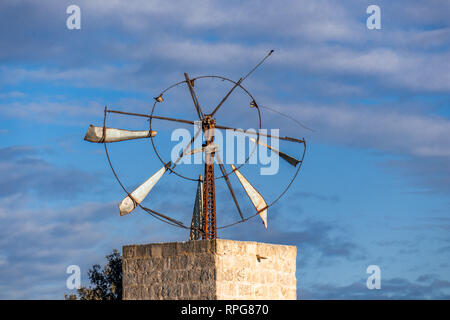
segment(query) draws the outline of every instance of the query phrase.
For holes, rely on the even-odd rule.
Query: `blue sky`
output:
[[[104,256],[125,244],[188,240],[188,231],[168,226],[139,210],[120,218],[117,207],[124,195],[107,164],[102,146],[82,141],[89,124],[102,125],[104,106],[133,112],[150,113],[155,95],[171,84],[183,80],[184,71],[193,76],[216,74],[237,80],[245,74],[272,48],[276,52],[244,84],[260,104],[289,115],[315,131],[306,130],[291,120],[262,108],[262,127],[279,128],[281,135],[307,138],[308,149],[300,175],[284,198],[269,210],[267,232],[257,219],[219,232],[221,238],[297,245],[298,298],[307,299],[430,299],[450,299],[450,132],[449,3],[445,1],[287,1],[280,3],[265,1],[4,1],[0,2],[0,243],[0,299],[61,299],[66,292],[67,265],[80,265],[85,283],[88,267],[105,261]],[[137,186],[161,167],[147,140],[111,146],[112,160],[129,188]],[[167,174],[147,198],[145,205],[190,223],[196,186]],[[238,93],[216,115],[223,124],[238,127],[255,126],[252,112],[243,107]],[[279,176],[257,177],[250,166],[243,171],[268,200],[293,172],[282,163]],[[190,118],[196,115],[186,88],[178,88],[159,114]],[[231,221],[238,217],[224,186],[217,183],[218,220]],[[227,86],[215,82],[199,86],[199,99],[206,109],[225,94]],[[366,8],[373,3],[381,6],[381,30],[366,29]],[[81,30],[66,29],[66,7],[76,3],[81,9]],[[381,266],[381,290],[366,289],[366,268],[373,264]],[[169,140],[171,128],[159,122],[157,143],[166,155],[176,143]],[[118,126],[130,129],[146,129],[145,119],[110,118]],[[236,183],[235,188],[245,210],[252,207]],[[293,155],[301,152],[293,145],[279,143],[282,150]],[[179,166],[181,171],[194,172],[197,168]]]

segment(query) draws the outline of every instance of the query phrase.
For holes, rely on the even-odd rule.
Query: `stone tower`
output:
[[[296,262],[297,248],[293,246],[216,239],[166,243],[157,243],[142,245],[129,245],[123,247],[123,300],[150,299],[221,299],[231,300],[236,299],[296,299]]]

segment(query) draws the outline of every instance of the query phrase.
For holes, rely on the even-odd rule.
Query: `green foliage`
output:
[[[108,262],[102,270],[101,265],[95,264],[88,272],[88,276],[92,287],[82,287],[77,290],[77,295],[73,294],[69,295],[65,294],[65,300],[122,300],[122,258],[117,249],[114,249],[112,254],[106,256]]]

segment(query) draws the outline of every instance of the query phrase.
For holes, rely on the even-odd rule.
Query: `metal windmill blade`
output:
[[[123,199],[119,206],[121,216],[125,215],[131,212],[141,203],[156,184],[167,170],[166,168],[171,165],[169,162],[169,165],[165,166],[160,169],[153,175],[142,184],[129,195]]]
[[[259,192],[254,188],[242,174],[238,171],[234,165],[230,165],[247,194],[262,220],[265,227],[267,230],[267,209],[268,207],[266,202]]]
[[[256,143],[269,149],[273,151],[279,155],[282,159],[286,161],[293,166],[296,167],[300,160],[299,160],[284,153],[262,142],[251,137],[250,136],[250,141],[251,141],[256,144]]]

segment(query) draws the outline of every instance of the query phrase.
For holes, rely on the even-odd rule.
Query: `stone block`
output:
[[[151,246],[151,256],[156,258],[157,257],[161,257],[162,255],[162,246],[159,244],[155,244]]]
[[[133,245],[123,246],[123,257],[126,258],[133,258],[135,255],[135,250],[136,246]]]

